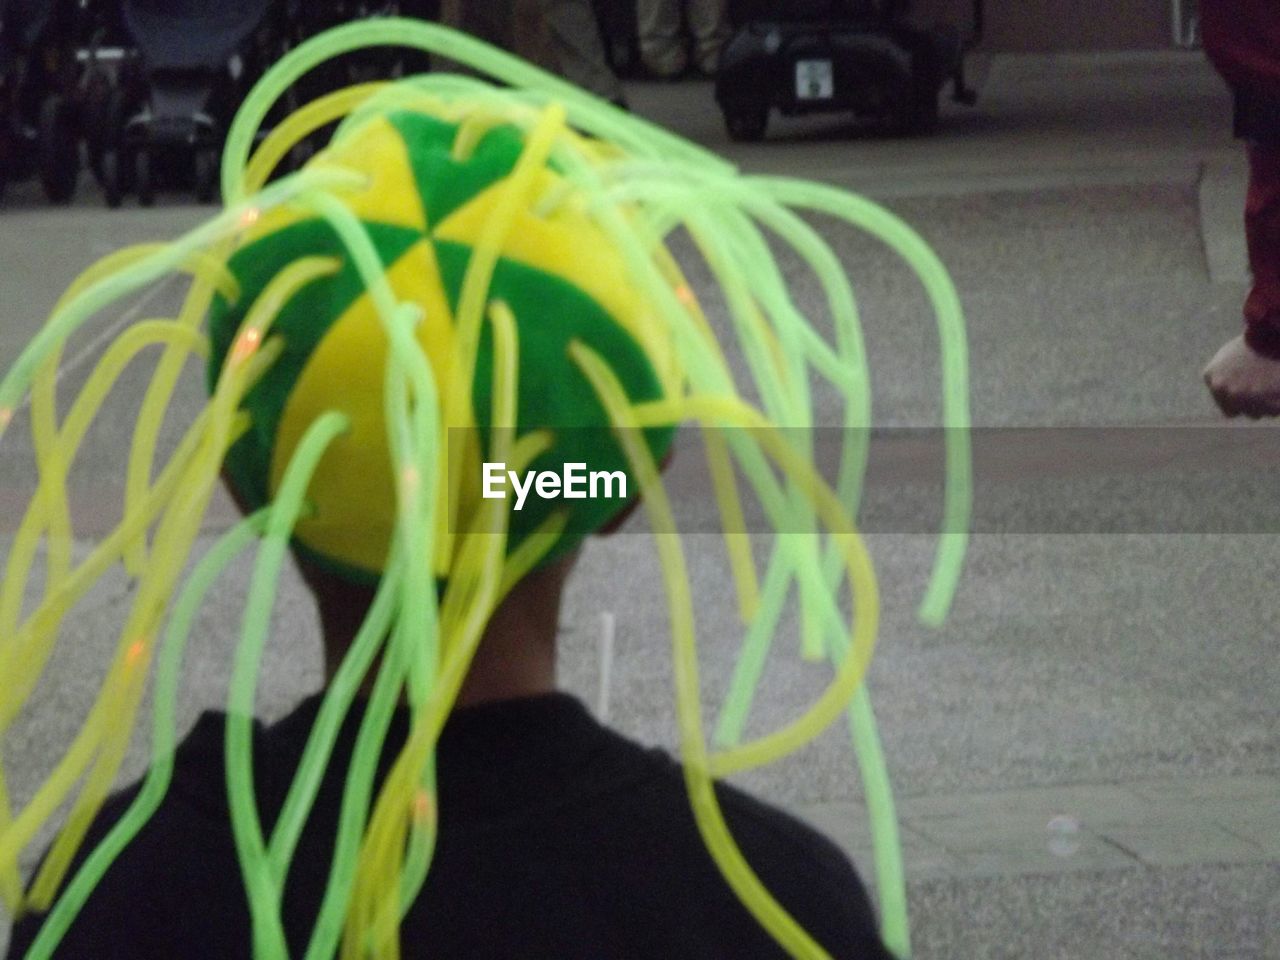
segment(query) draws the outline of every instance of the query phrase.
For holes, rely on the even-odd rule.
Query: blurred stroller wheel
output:
[[[111,92],[99,104],[89,100],[84,116],[83,135],[87,165],[96,180],[101,184],[103,180],[102,167],[102,159],[112,138],[111,123],[111,106],[115,93]]]
[[[151,152],[148,147],[142,147],[137,151],[135,163],[136,179],[136,185],[139,203],[142,207],[149,207],[155,204],[155,193],[154,172]]]
[[[725,111],[724,117],[728,134],[732,140],[740,142],[757,142],[763,140],[767,129],[768,119],[768,109],[762,108],[737,108]]]
[[[126,96],[122,89],[114,87],[106,97],[105,106],[98,112],[91,111],[85,118],[85,138],[90,167],[103,188],[109,206],[117,207],[132,185],[132,165],[127,163],[122,147],[124,125],[127,119]]]
[[[121,154],[117,148],[110,147],[102,151],[99,160],[100,180],[104,193],[105,200],[109,208],[118,208],[121,204],[123,197],[123,192],[120,175],[121,171]]]
[[[67,204],[75,195],[80,171],[79,132],[73,107],[62,95],[54,94],[46,98],[41,108],[39,146],[40,179],[48,201],[59,204]]]
[[[889,120],[889,134],[910,137],[932,133],[938,127],[939,117],[938,94],[932,91],[923,91],[917,90],[910,93],[899,105]]]
[[[212,149],[202,149],[195,154],[194,163],[194,188],[197,201],[203,204],[211,203],[216,199],[218,191],[218,152]]]

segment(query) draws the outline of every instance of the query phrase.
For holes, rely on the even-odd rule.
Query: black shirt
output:
[[[449,717],[437,749],[440,831],[428,880],[400,930],[405,959],[466,960],[624,960],[646,958],[778,958],[786,956],[736,899],[705,849],[688,806],[681,768],[664,751],[643,748],[597,723],[579,701],[562,693],[462,708]],[[177,752],[173,781],[162,806],[112,865],[55,953],[56,958],[227,960],[250,957],[250,922],[227,811],[223,756],[224,714],[205,713]],[[889,960],[877,934],[868,898],[851,865],[832,843],[799,821],[726,785],[717,791],[730,830],[763,883],[800,924],[838,960]],[[303,955],[327,880],[347,763],[354,746],[360,710],[347,719],[293,863],[284,897],[284,921],[292,956]],[[273,727],[255,727],[255,781],[264,830],[270,833],[321,701],[317,695]],[[108,800],[83,849],[90,851],[135,797],[136,786]],[[14,929],[9,956],[21,959],[43,918],[26,917]],[[407,734],[408,713],[400,712],[392,725],[383,766]]]

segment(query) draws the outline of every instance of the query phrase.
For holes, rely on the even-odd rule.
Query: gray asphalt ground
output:
[[[957,602],[941,630],[922,626],[914,615],[933,560],[934,536],[888,531],[868,536],[883,593],[882,631],[869,682],[902,818],[915,954],[919,958],[1130,958],[1256,960],[1280,958],[1280,659],[1275,655],[1280,538],[1252,530],[1246,506],[1217,532],[1203,523],[1203,503],[1221,489],[1202,471],[1153,526],[1148,510],[1103,532],[1089,527],[1113,470],[1179,481],[1181,464],[1143,441],[1131,451],[1066,464],[1083,482],[1054,489],[1059,528],[973,536]],[[1237,332],[1246,276],[1239,225],[1244,183],[1239,145],[1230,140],[1228,97],[1197,54],[999,58],[987,65],[977,108],[947,108],[939,135],[923,140],[875,140],[829,117],[776,122],[767,144],[729,145],[705,84],[635,85],[632,107],[756,171],[822,179],[865,192],[917,227],[951,270],[967,312],[974,423],[986,427],[1193,427],[1224,431],[1198,373],[1220,343]],[[675,746],[671,674],[660,574],[651,543],[636,528],[590,545],[566,599],[561,683],[637,738]],[[107,213],[93,197],[65,211],[42,208],[31,184],[11,188],[0,222],[0,367],[8,368],[67,282],[91,259],[127,242],[170,237],[208,213],[185,205]],[[871,363],[877,425],[932,426],[940,418],[937,330],[912,275],[873,242],[822,218],[858,292]],[[77,607],[31,714],[3,743],[16,800],[29,796],[52,748],[74,732],[114,638],[100,628],[125,609],[128,583],[110,576]],[[868,879],[873,872],[855,763],[839,725],[802,752],[740,782],[816,823],[845,845]],[[717,538],[697,535],[687,541],[708,702],[723,695],[742,635]],[[261,713],[278,716],[321,681],[314,617],[296,579],[287,578],[263,674]],[[142,388],[129,382],[89,439],[72,486],[82,552],[117,510],[119,461]],[[223,699],[248,571],[236,570],[202,616],[187,670],[184,723]],[[797,659],[794,624],[782,631],[748,731],[774,730],[812,701],[828,674]],[[24,416],[0,442],[0,545],[7,546],[32,472]],[[176,296],[170,287],[95,320],[67,355],[91,359],[126,317],[165,316]],[[784,258],[802,308],[820,309],[816,284]],[[200,396],[195,369],[182,387],[170,436]],[[1253,472],[1263,500],[1276,491],[1269,460]],[[233,516],[225,501],[211,511],[205,543]],[[84,379],[86,362],[65,374],[66,396]],[[128,776],[144,768],[145,742],[129,756]],[[839,413],[829,399],[818,402],[826,424]]]

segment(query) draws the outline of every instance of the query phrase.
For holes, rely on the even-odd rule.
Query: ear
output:
[[[241,514],[247,516],[248,512],[245,503],[224,466],[221,472],[221,478],[224,488],[239,510]]]

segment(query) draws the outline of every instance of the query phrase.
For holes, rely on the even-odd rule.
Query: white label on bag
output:
[[[831,60],[827,59],[813,60],[801,60],[796,62],[796,95],[799,100],[832,99],[834,92],[833,69]]]

